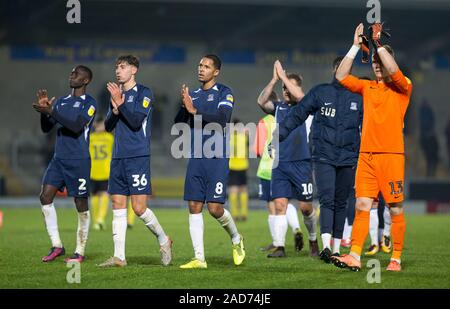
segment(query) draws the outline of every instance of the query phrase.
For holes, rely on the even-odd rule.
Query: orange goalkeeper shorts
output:
[[[405,158],[404,154],[384,153],[360,153],[359,156],[355,179],[355,185],[356,197],[362,197],[377,198],[379,192],[381,192],[386,203],[394,203],[403,201],[404,197],[404,176]]]

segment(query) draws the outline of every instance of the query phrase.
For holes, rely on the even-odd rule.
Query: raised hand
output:
[[[364,27],[363,23],[361,23],[356,27],[354,35],[354,40],[353,45],[358,46],[360,45],[361,41],[360,36],[362,36],[363,35]]]
[[[275,83],[280,80],[279,76],[276,69],[276,63],[275,61],[273,68],[273,73],[272,82]]]
[[[381,39],[382,35],[388,38],[390,38],[391,35],[385,30],[383,28],[383,23],[375,23],[369,27],[371,31],[371,39],[374,45],[378,48],[383,46]]]
[[[125,96],[122,91],[121,87],[115,83],[111,82],[108,82],[107,84],[107,88],[111,95],[111,101],[113,105],[114,108],[117,109],[125,102]]]
[[[276,60],[274,64],[274,67],[276,71],[277,75],[280,78],[278,79],[283,79],[287,77],[286,74],[285,70],[284,70],[280,61],[278,60]]]
[[[52,97],[49,101],[47,91],[46,89],[41,89],[39,90],[38,90],[36,95],[37,97],[37,102],[32,103],[32,107],[38,112],[45,114],[50,114],[52,111],[52,105],[55,101],[55,97]]]
[[[55,97],[51,97],[53,98],[49,100],[48,98],[48,94],[46,89],[42,89],[38,90],[36,95],[37,97],[37,105],[44,106],[52,105],[54,100],[55,100]]]
[[[188,112],[192,114],[196,114],[197,110],[194,106],[193,103],[192,99],[189,94],[189,88],[184,84],[183,83],[181,91],[182,101],[184,106],[187,110]]]

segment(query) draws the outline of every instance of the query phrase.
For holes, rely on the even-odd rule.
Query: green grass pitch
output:
[[[403,271],[399,273],[388,273],[385,269],[390,256],[381,252],[374,257],[382,263],[381,283],[369,284],[366,279],[368,269],[364,267],[361,272],[355,273],[328,265],[307,255],[308,246],[299,254],[294,253],[292,232],[287,235],[287,259],[267,259],[265,253],[259,251],[260,247],[268,244],[270,238],[267,225],[267,212],[261,211],[251,211],[249,221],[237,224],[240,232],[244,235],[247,257],[243,265],[237,267],[233,265],[230,239],[220,225],[205,212],[205,252],[208,265],[207,270],[182,270],[177,267],[190,260],[193,254],[188,227],[187,209],[154,210],[166,232],[174,239],[172,266],[166,267],[160,266],[158,246],[154,237],[137,218],[134,229],[128,230],[126,251],[128,266],[123,268],[100,269],[96,265],[112,255],[113,247],[110,223],[105,231],[90,231],[86,254],[88,259],[81,265],[81,284],[70,284],[65,280],[68,270],[61,257],[49,264],[41,263],[41,256],[47,253],[50,245],[40,209],[5,209],[4,213],[4,224],[0,231],[0,288],[223,288],[444,288],[450,288],[450,234],[449,215],[407,215],[406,243],[403,258]],[[75,235],[77,220],[75,209],[57,209],[60,233],[68,255],[75,249]],[[363,266],[369,259],[363,258]],[[107,222],[112,222],[110,213]]]

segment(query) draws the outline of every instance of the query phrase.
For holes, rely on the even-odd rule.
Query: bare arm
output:
[[[305,95],[301,87],[297,86],[293,83],[291,81],[287,76],[279,60],[278,59],[275,63],[275,67],[278,75],[281,80],[289,92],[294,98],[296,102],[299,102]]]
[[[272,92],[274,87],[278,81],[280,79],[279,78],[276,71],[275,65],[274,64],[273,72],[273,76],[271,80],[262,91],[259,96],[257,100],[258,105],[259,105],[264,112],[269,114],[273,113],[275,108],[273,103],[269,98]]]
[[[341,81],[345,79],[350,74],[354,59],[348,57],[344,57],[344,58],[341,62],[336,72],[335,76],[338,81]]]
[[[399,70],[399,68],[394,58],[384,47],[381,47],[377,49],[377,54],[378,54],[383,65],[387,70],[389,75],[391,75],[395,73]]]
[[[391,79],[391,81],[396,87],[399,92],[406,94],[411,95],[412,88],[412,84],[410,80],[403,75],[396,62],[392,55],[391,56],[385,48],[381,47],[377,49],[377,53],[383,65],[386,69]]]
[[[359,36],[363,34],[364,27],[362,23],[360,23],[355,30],[354,36],[354,40],[352,48],[347,54],[341,62],[336,72],[335,76],[338,81],[341,81],[345,79],[350,74],[354,59],[358,50],[359,50],[360,46],[359,40]]]

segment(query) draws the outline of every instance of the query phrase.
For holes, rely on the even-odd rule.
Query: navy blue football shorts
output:
[[[260,178],[259,181],[260,179],[258,194],[259,199],[265,201],[269,202],[273,200],[272,199],[270,187],[270,180],[268,180]]]
[[[45,185],[51,185],[55,187],[60,191],[64,191],[64,186],[67,190],[68,196],[75,197],[88,197],[90,192],[90,175],[91,163],[90,159],[60,159],[54,157],[49,164],[44,174],[42,184]]]
[[[280,198],[289,198],[287,199],[295,198],[300,201],[308,202],[312,201],[313,195],[312,172],[311,160],[300,160],[298,161],[280,161],[277,167],[272,170],[271,189],[271,194],[273,199]]]
[[[150,166],[150,156],[142,156],[138,157],[111,159],[110,176],[108,184],[108,193],[111,194],[130,196],[131,195],[150,195],[152,192]]]
[[[226,200],[229,171],[229,158],[198,158],[200,159],[190,158],[188,164],[185,181],[184,194],[184,200],[189,201],[211,202],[224,204]]]

